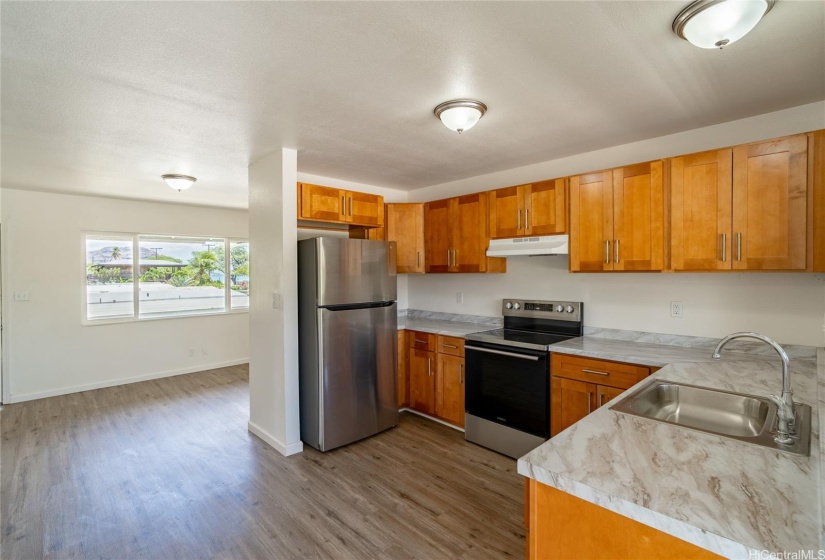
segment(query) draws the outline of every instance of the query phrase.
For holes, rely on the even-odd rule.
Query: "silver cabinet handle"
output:
[[[610,242],[609,240],[605,240],[605,264],[610,264]]]
[[[463,373],[464,365],[462,364],[460,364],[459,379],[459,384],[463,384]]]
[[[414,341],[415,343],[428,344],[428,341],[426,340],[414,339]]]
[[[525,231],[530,229],[529,221],[529,209],[525,209]]]
[[[352,216],[353,214],[353,198],[351,195],[349,198],[349,215]]]
[[[741,261],[741,245],[742,245],[741,241],[742,235],[739,231],[736,235],[736,257],[737,261]]]
[[[344,195],[342,195],[342,200],[341,213],[345,216],[347,215],[346,204],[346,196]]]
[[[591,404],[592,396],[592,392],[589,392],[587,393],[588,397],[588,414],[590,414],[592,405]]]
[[[722,232],[721,237],[721,258],[722,262],[726,262],[726,234]]]
[[[442,346],[448,348],[455,349],[459,348],[455,345],[452,345],[444,343],[443,342]]]
[[[522,211],[519,209],[517,212],[517,229],[519,230],[523,229],[521,227],[521,215]]]
[[[449,268],[451,265],[451,251],[448,249],[447,252],[448,262],[447,264]]]
[[[620,262],[619,251],[619,241],[617,238],[614,242],[614,257],[615,257],[614,261],[615,263],[619,263]]]
[[[428,366],[427,371],[428,369],[428,376],[430,376],[432,375],[431,370],[431,358],[428,358],[427,360]]]
[[[417,267],[420,267],[420,252],[418,251],[416,252],[417,258]]]
[[[598,407],[601,407],[603,404],[603,396],[605,396],[601,393],[599,394],[598,395]]]
[[[596,374],[605,376],[609,376],[609,373],[598,371],[597,370],[585,369],[583,367],[582,372],[587,373]]]
[[[469,346],[465,346],[465,350],[469,350],[495,354],[526,360],[533,361],[539,361],[539,357],[530,355],[526,355],[510,352],[478,347]]]
[[[453,267],[457,267],[457,249],[453,249],[452,251],[453,257]]]

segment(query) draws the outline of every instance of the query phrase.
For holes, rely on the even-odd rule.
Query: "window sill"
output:
[[[134,318],[132,317],[101,319],[81,319],[81,326],[87,327],[92,326],[109,325],[127,323],[137,323],[176,319],[190,319],[204,317],[225,316],[243,314],[248,314],[249,309],[247,308],[221,311],[181,314],[159,314],[155,316]]]

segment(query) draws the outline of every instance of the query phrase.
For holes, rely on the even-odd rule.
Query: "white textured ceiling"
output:
[[[671,33],[670,23],[686,2],[586,2],[502,3],[80,2],[2,2],[2,186],[242,207],[246,205],[247,165],[254,159],[283,145],[299,149],[299,171],[393,188],[413,189],[754,115],[825,99],[825,2],[781,0],[750,35],[720,52],[697,49]],[[487,103],[490,111],[475,128],[460,136],[444,128],[431,113],[436,104],[455,97],[474,97]],[[197,175],[198,185],[184,193],[173,192],[159,180],[163,172]]]

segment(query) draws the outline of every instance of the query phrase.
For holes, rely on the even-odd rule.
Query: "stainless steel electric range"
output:
[[[505,299],[502,304],[504,328],[465,335],[466,402],[465,435],[467,440],[489,448],[514,458],[520,457],[540,445],[550,437],[550,363],[548,352],[552,344],[583,335],[583,302],[537,301]]]

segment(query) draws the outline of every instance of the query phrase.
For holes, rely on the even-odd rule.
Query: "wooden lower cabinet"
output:
[[[409,376],[409,408],[438,418],[457,426],[464,427],[465,406],[464,340],[459,338],[407,330],[407,363],[405,368]]]
[[[551,354],[551,437],[565,430],[601,406],[620,395],[626,390],[652,373],[655,368],[561,354]]]
[[[436,415],[449,422],[463,427],[465,414],[464,399],[464,358],[446,354],[438,354],[436,381]]]
[[[531,479],[526,479],[528,483],[526,512],[528,516],[527,557],[531,560],[606,558],[613,560],[655,558],[663,560],[690,559],[701,560],[718,559],[722,557],[697,546],[606,509]]]

